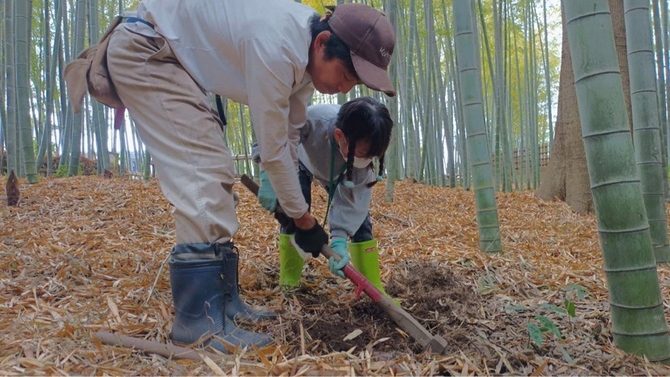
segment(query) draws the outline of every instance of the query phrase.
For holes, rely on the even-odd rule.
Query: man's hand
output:
[[[272,186],[265,170],[260,170],[260,186],[258,192],[258,200],[262,207],[269,211],[269,212],[274,213],[276,209],[277,205],[277,197],[275,192]]]
[[[297,227],[295,233],[294,240],[298,247],[306,252],[310,252],[314,258],[318,257],[323,246],[327,244],[328,240],[328,235],[322,227],[316,221],[313,226],[307,230]]]
[[[312,228],[317,221],[311,214],[308,210],[303,215],[299,217],[294,219],[294,224],[295,222],[296,227],[306,230]]]
[[[298,218],[295,219],[291,218],[282,211],[276,211],[274,214],[275,219],[279,222],[282,228],[283,233],[290,234],[294,234],[297,227],[305,230],[311,229],[317,222],[315,218],[308,211]]]
[[[344,238],[336,237],[331,240],[330,246],[334,252],[340,256],[340,261],[336,261],[333,257],[329,258],[328,265],[329,268],[332,273],[342,278],[345,277],[342,270],[350,261],[350,257],[347,248],[347,243]]]

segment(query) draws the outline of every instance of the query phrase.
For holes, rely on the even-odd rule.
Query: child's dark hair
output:
[[[384,169],[384,157],[391,140],[393,121],[387,107],[378,100],[371,97],[360,97],[343,104],[338,113],[336,121],[336,127],[342,131],[346,138],[349,148],[347,159],[347,180],[351,181],[357,140],[369,140],[370,144],[368,152],[368,157],[378,157],[379,163],[378,176],[382,177]],[[367,186],[371,187],[377,182],[376,180]]]
[[[326,46],[324,51],[327,61],[336,58],[342,61],[350,74],[357,78],[358,77],[352,61],[349,48],[331,29],[328,22],[330,15],[335,8],[334,6],[328,6],[329,13],[322,17],[316,13],[310,20],[310,27],[312,39],[312,45],[319,34],[324,31],[328,31],[331,33],[329,38],[326,42]]]

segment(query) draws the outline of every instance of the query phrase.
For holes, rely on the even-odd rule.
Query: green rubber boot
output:
[[[279,284],[282,289],[292,289],[299,286],[302,273],[302,269],[304,264],[304,260],[297,251],[290,241],[290,235],[286,234],[279,234],[279,241],[278,243],[279,249],[280,267]]]
[[[362,242],[348,244],[348,248],[350,253],[351,261],[356,270],[366,277],[368,281],[388,297],[388,295],[383,288],[380,276],[379,261],[379,255],[377,243],[376,239]]]

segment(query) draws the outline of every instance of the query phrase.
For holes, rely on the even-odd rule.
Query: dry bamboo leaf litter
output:
[[[174,242],[172,208],[163,198],[156,181],[88,177],[48,178],[33,186],[20,181],[21,200],[17,207],[0,206],[0,319],[0,374],[90,375],[94,374],[179,375],[352,375],[530,374],[545,375],[670,374],[670,369],[618,351],[611,343],[606,283],[594,216],[575,214],[563,203],[539,201],[531,192],[497,194],[504,254],[489,256],[479,252],[473,192],[396,182],[394,202],[384,202],[384,185],[375,186],[371,213],[375,235],[379,241],[382,276],[389,293],[432,333],[442,335],[449,343],[449,355],[422,355],[413,341],[365,297],[356,300],[354,285],[331,275],[324,260],[313,259],[306,262],[301,287],[286,293],[278,289],[277,226],[240,184],[236,189],[242,202],[238,208],[240,229],[234,240],[241,255],[240,283],[248,303],[267,306],[279,313],[279,320],[248,328],[273,334],[276,344],[261,350],[251,350],[205,362],[173,360],[100,344],[92,335],[99,330],[167,343],[173,314],[167,267],[161,269]],[[546,336],[541,347],[532,345],[525,327],[539,313],[551,319],[561,331],[561,339]],[[570,319],[547,308],[547,304],[560,306],[566,297],[575,303],[577,316]],[[322,189],[313,189],[314,213],[322,218],[327,197]],[[666,298],[670,279],[668,267],[661,266],[658,275]],[[584,299],[568,286],[584,286]],[[347,334],[360,331],[356,337],[344,340]]]

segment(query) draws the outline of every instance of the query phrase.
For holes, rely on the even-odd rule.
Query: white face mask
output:
[[[353,166],[360,169],[368,167],[372,162],[372,159],[370,158],[362,158],[354,157]]]
[[[360,169],[368,167],[372,162],[372,158],[364,158],[354,157],[353,166],[356,168]],[[348,159],[346,155],[341,148],[339,148],[342,156],[345,161],[345,163]]]

